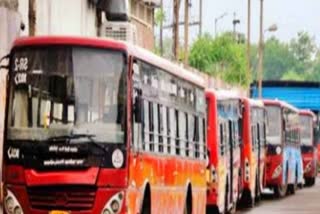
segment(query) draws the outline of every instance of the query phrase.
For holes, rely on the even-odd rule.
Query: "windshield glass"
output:
[[[13,54],[13,62],[11,67],[9,112],[8,119],[8,140],[25,140],[42,141],[52,138],[77,134],[83,134],[92,135],[94,140],[109,143],[124,143],[126,90],[125,58],[123,52],[110,51],[103,49],[86,48],[82,47],[61,46],[60,47],[23,48],[16,50]]]
[[[303,115],[300,115],[300,123],[301,137],[301,141],[302,145],[307,145],[311,146],[313,145],[312,138],[313,129],[312,124],[312,117]]]
[[[281,144],[281,114],[280,107],[272,106],[266,106],[267,114],[268,125],[267,136],[267,143],[270,144]]]

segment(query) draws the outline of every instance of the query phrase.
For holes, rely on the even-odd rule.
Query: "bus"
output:
[[[242,170],[241,183],[240,200],[239,202],[241,206],[253,207],[255,203],[260,201],[262,191],[264,183],[265,152],[266,138],[266,114],[263,102],[258,100],[255,100],[247,98],[243,98],[242,102],[243,104],[243,112],[242,135],[243,145],[241,153],[241,164]]]
[[[314,132],[316,120],[316,116],[312,111],[308,110],[300,110],[299,113],[300,122],[301,142],[301,148],[303,163],[303,174],[306,187],[307,186],[312,186],[315,184],[315,180],[317,175],[317,148],[315,143]]]
[[[239,186],[240,164],[240,148],[241,144],[240,135],[240,125],[242,116],[241,111],[241,99],[238,97],[233,95],[229,92],[223,91],[217,91],[209,89],[206,92],[208,119],[207,141],[209,164],[207,168],[207,213],[222,213],[233,212],[236,208]]]
[[[147,51],[126,43],[104,39],[77,37],[51,36],[53,37],[27,37],[16,40],[9,56],[10,60],[8,83],[4,145],[4,203],[5,213],[43,214],[92,213],[110,214],[127,213],[170,213],[205,213],[206,205],[206,169],[207,159],[206,136],[206,111],[204,83],[202,79],[175,65]]]
[[[268,122],[267,143],[266,182],[266,187],[273,189],[276,197],[283,197],[287,194],[294,194],[299,184],[302,184],[303,180],[303,173],[302,158],[300,144],[299,112],[296,108],[286,102],[275,100],[264,100],[267,111]]]

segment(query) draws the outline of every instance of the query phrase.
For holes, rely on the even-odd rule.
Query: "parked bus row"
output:
[[[9,63],[1,68],[8,69],[7,96],[3,155],[4,199],[4,214],[69,214],[170,213],[200,214],[205,213],[226,213],[235,211],[238,206],[253,207],[261,198],[262,190],[267,187],[273,189],[276,197],[283,197],[287,194],[294,193],[300,184],[314,185],[316,173],[316,152],[313,134],[315,115],[307,110],[301,111],[282,101],[256,100],[238,96],[227,91],[206,89],[202,78],[180,67],[137,47],[117,41],[69,37],[31,37],[17,39],[8,57]]]

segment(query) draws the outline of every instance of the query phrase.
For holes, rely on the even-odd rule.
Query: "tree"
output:
[[[265,42],[264,51],[264,74],[263,78],[266,80],[276,80],[281,79],[281,78],[286,72],[291,71],[296,71],[297,63],[295,57],[291,51],[289,45],[285,43],[281,43],[279,40],[274,37],[272,37]]]
[[[246,64],[247,62],[245,52],[245,44],[239,44],[235,41],[232,33],[226,33],[214,39],[210,35],[206,34],[198,39],[192,46],[189,58],[189,64],[194,67],[213,76],[217,76],[229,83],[244,86],[249,86],[250,80],[246,71]]]
[[[298,33],[297,38],[291,40],[290,44],[290,48],[296,60],[297,60],[302,63],[308,63],[312,60],[311,59],[316,52],[317,49],[316,46],[315,38],[310,36],[307,32],[303,32],[303,31]]]

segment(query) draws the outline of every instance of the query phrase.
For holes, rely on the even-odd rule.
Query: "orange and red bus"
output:
[[[241,111],[241,99],[225,91],[207,90],[206,94],[208,114],[208,124],[207,139],[209,163],[207,167],[207,213],[226,213],[235,210],[238,198],[240,167],[240,125],[242,116]]]
[[[303,180],[303,172],[301,152],[300,141],[299,112],[299,110],[287,103],[276,100],[265,100],[264,103],[266,107],[268,120],[267,145],[266,179],[266,187],[274,190],[275,197],[283,197],[287,194],[291,193],[294,194],[299,184],[302,184]]]
[[[202,79],[171,63],[144,50],[125,43],[108,40],[73,37],[31,37],[19,39],[15,42],[10,54],[4,145],[4,206],[6,214],[16,213],[33,214],[74,214],[163,213],[205,213],[206,203],[206,114],[205,93]]]
[[[254,206],[255,202],[260,200],[260,198],[264,183],[265,152],[266,134],[266,114],[263,102],[258,100],[254,100],[246,98],[243,98],[243,112],[242,135],[243,145],[241,151],[241,164],[242,170],[240,198],[240,205],[250,207]]]
[[[315,143],[314,132],[316,120],[316,116],[312,111],[308,110],[300,110],[299,113],[300,121],[301,143],[301,148],[303,164],[303,172],[306,187],[307,186],[312,186],[315,184],[315,180],[317,175],[317,148]]]

